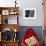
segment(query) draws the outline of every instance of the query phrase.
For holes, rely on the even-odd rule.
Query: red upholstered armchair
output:
[[[24,46],[41,46],[41,45],[37,39],[36,37],[37,37],[36,33],[33,31],[34,30],[30,28],[28,29],[27,30],[25,33],[23,38],[22,39],[21,45]]]

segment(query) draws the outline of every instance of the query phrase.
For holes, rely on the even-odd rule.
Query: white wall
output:
[[[17,0],[19,5],[20,5],[21,12],[20,10],[19,24],[22,26],[43,26],[43,11],[42,7],[43,9],[42,4],[42,0]],[[36,8],[36,16],[37,18],[32,20],[32,19],[27,20],[23,19],[23,8]],[[14,1],[16,0],[8,0],[10,1],[6,0],[0,0],[0,6],[14,6],[15,5]]]
[[[23,14],[21,13],[21,15],[20,15],[20,19],[19,18],[21,24],[20,24],[21,26],[43,26],[43,6],[42,6],[42,0],[24,0],[24,1],[22,0],[20,1],[18,0],[18,2],[20,2],[21,5],[22,6],[22,8],[36,8],[36,19],[31,20],[33,19],[25,20],[23,19]],[[22,11],[21,12],[22,12]]]
[[[16,0],[0,0],[0,6],[2,7],[6,6],[4,7],[14,6],[15,5],[14,1]]]

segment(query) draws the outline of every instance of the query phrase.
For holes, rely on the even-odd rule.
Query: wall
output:
[[[20,22],[21,24],[19,25],[24,26],[43,26],[43,11],[42,0],[31,0],[27,1],[29,0],[23,0],[25,1],[21,0],[21,1],[18,0],[18,3],[19,1],[23,9],[24,8],[36,8],[36,19],[31,20],[33,19],[31,19],[27,20],[29,19],[25,20],[27,19],[23,19],[23,12],[21,11],[22,12],[20,16]]]
[[[22,1],[18,0],[17,0],[18,4],[20,7],[21,11],[20,11],[19,24],[22,26],[43,26],[43,11],[42,0],[20,0]],[[23,19],[23,8],[36,8],[36,19],[27,19],[29,20]],[[6,0],[0,0],[0,6],[3,6],[1,7],[6,6],[4,7],[9,6],[14,6],[15,5],[14,1],[16,0],[8,0],[10,1]]]
[[[16,0],[0,0],[0,6],[3,7],[7,7],[14,6],[15,3],[13,2]]]

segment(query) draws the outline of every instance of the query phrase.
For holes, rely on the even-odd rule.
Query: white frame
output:
[[[9,15],[9,10],[2,10],[2,15]],[[5,14],[5,12],[6,12],[6,13]]]
[[[36,8],[27,8],[23,9],[23,18],[26,19],[36,19]],[[25,17],[25,10],[34,10],[35,11],[34,14],[35,12],[34,17]]]

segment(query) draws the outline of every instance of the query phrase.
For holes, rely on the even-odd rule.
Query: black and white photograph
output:
[[[25,18],[23,19],[36,19],[36,9],[35,8],[31,8],[30,10],[30,8],[26,8],[27,9],[24,9],[23,13],[24,13],[23,17]]]

